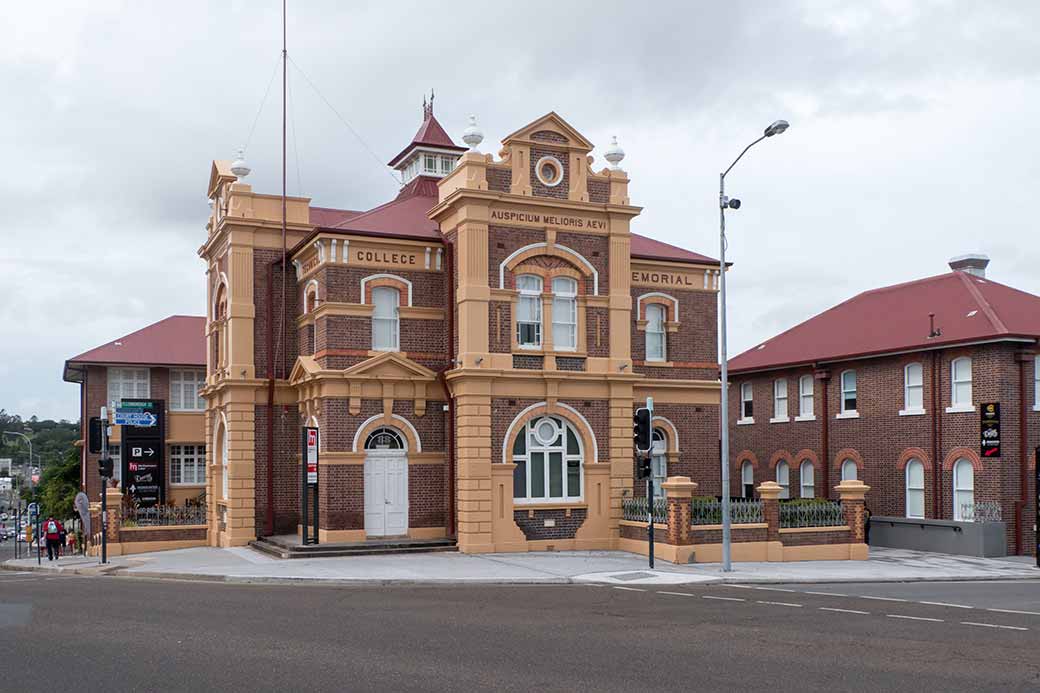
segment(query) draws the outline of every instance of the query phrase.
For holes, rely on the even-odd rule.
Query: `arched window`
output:
[[[646,305],[646,361],[666,361],[665,309],[664,305],[651,303]]]
[[[752,462],[745,460],[741,466],[741,496],[744,498],[752,498],[754,495],[754,472]]]
[[[511,459],[516,465],[514,472],[514,499],[534,501],[579,501],[583,495],[582,443],[576,431],[570,423],[560,417],[544,416],[530,421],[523,426],[514,439]]]
[[[651,449],[651,469],[653,482],[654,496],[659,498],[665,494],[662,486],[663,482],[667,480],[667,440],[663,432],[658,428],[654,428]]]
[[[972,359],[967,357],[963,357],[954,360],[951,365],[951,409],[971,410],[973,406],[972,399]]]
[[[553,348],[559,350],[577,350],[577,282],[571,277],[557,277],[552,280],[553,301],[552,306],[552,322]]]
[[[954,520],[963,521],[973,521],[974,515],[974,470],[971,462],[963,457],[955,462],[953,469],[953,501]]]
[[[908,461],[905,471],[905,481],[906,491],[905,510],[907,518],[923,518],[925,506],[924,467],[922,462],[916,458]]]
[[[904,370],[904,411],[900,413],[918,413],[924,411],[923,402],[923,371],[921,363],[911,363],[906,366]]]
[[[214,341],[212,351],[214,368],[222,368],[227,365],[228,342],[227,315],[227,294],[225,284],[220,283],[214,303],[213,320],[216,324],[216,328],[213,333]]]
[[[403,437],[397,430],[389,427],[380,427],[373,431],[366,439],[364,448],[367,450],[403,450],[406,448]]]
[[[778,498],[785,499],[790,498],[789,465],[786,461],[779,461],[776,467],[776,482],[782,488]]]
[[[847,459],[843,461],[841,468],[841,481],[854,480],[858,480],[858,471],[856,463],[852,459]]]
[[[535,275],[519,275],[516,284],[519,294],[517,306],[517,343],[522,348],[536,349],[541,347],[541,337],[542,305],[541,299],[542,285],[542,279]]]
[[[800,480],[800,497],[809,499],[814,498],[815,492],[814,466],[811,461],[806,460],[801,463],[799,472]]]
[[[227,500],[229,493],[229,449],[228,440],[229,438],[225,423],[221,422],[219,426],[217,451],[219,451],[221,468],[222,482],[222,498]]]
[[[372,350],[389,351],[399,351],[399,302],[400,296],[397,289],[390,287],[375,287],[372,291],[373,314],[372,325]]]
[[[304,313],[311,313],[318,305],[318,286],[316,280],[311,280],[306,286],[304,292]]]

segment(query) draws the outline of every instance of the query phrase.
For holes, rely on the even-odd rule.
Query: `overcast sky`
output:
[[[993,279],[1040,294],[1040,247],[1034,202],[1040,183],[1037,133],[1040,5],[1034,2],[853,1],[717,2],[325,2],[290,0],[288,26],[291,82],[290,194],[309,194],[316,205],[365,209],[390,199],[397,189],[384,164],[408,142],[420,123],[423,93],[435,88],[437,118],[457,141],[473,112],[486,133],[483,150],[497,152],[500,137],[553,109],[596,144],[597,169],[612,134],[626,150],[632,203],[645,206],[634,231],[717,257],[717,175],[772,119],[787,118],[792,128],[755,148],[728,177],[728,192],[744,205],[729,216],[732,355],[862,290],[941,273],[952,255],[987,252]],[[247,143],[254,190],[279,192],[280,96],[277,78],[250,139],[250,131],[280,55],[280,3],[275,0],[228,2],[91,2],[5,3],[0,11],[0,230],[0,407],[27,416],[78,418],[78,386],[61,382],[63,360],[172,314],[205,314],[204,265],[195,253],[205,238],[206,188],[210,162]],[[304,73],[365,141],[363,146],[307,83]]]

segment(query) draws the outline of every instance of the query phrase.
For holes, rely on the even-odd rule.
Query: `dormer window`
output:
[[[400,167],[404,183],[408,183],[419,175],[439,178],[449,174],[454,169],[459,157],[454,154],[450,154],[421,151],[413,154],[411,158]]]
[[[423,156],[424,162],[423,173],[436,175],[438,174],[437,159],[436,155],[426,154]]]

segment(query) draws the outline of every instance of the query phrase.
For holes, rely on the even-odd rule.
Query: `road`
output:
[[[1040,583],[958,583],[933,601],[979,602],[976,608],[866,598],[879,590],[925,589],[921,585],[787,586],[622,587],[602,586],[335,587],[248,585],[0,572],[0,653],[6,690],[340,690],[359,691],[482,690],[521,691],[743,690],[768,688],[782,691],[899,690],[1037,690],[1040,686],[1040,608],[1035,614],[988,610],[987,603],[1011,592],[1036,600]]]

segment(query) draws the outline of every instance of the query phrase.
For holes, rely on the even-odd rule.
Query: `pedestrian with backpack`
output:
[[[44,531],[46,540],[47,552],[49,561],[57,559],[60,554],[59,548],[60,544],[61,534],[64,530],[60,522],[54,519],[53,516],[49,516],[44,524]]]

